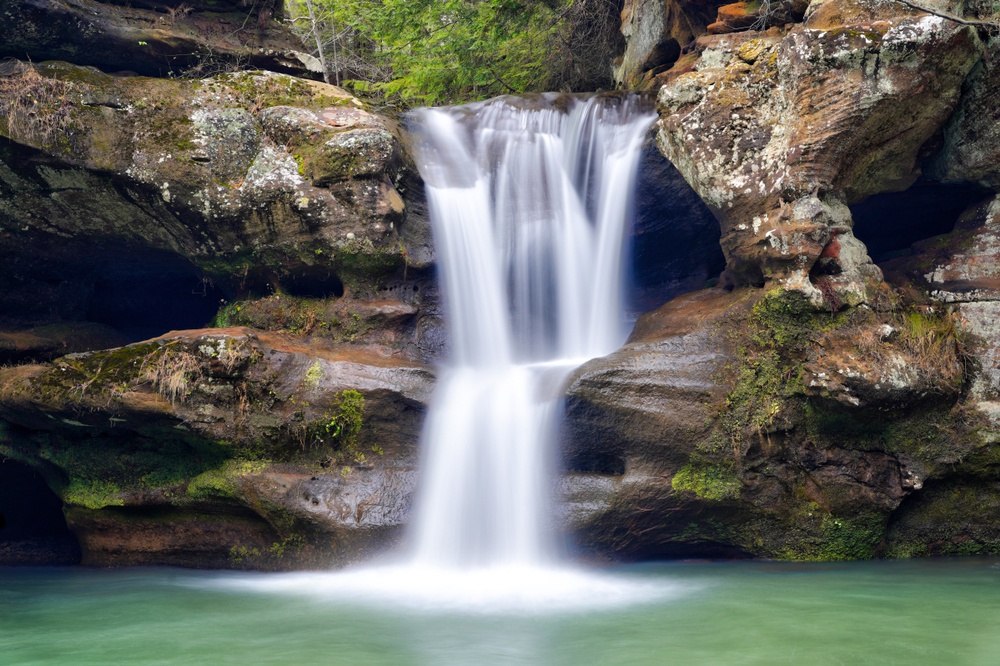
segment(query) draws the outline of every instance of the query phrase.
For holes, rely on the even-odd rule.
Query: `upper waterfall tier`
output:
[[[624,340],[621,294],[621,263],[639,152],[653,115],[646,99],[633,96],[555,96],[524,103],[523,98],[501,98],[484,103],[446,109],[423,109],[414,115],[423,140],[417,144],[418,166],[426,182],[450,319],[455,364],[474,365],[591,357],[610,352]]]

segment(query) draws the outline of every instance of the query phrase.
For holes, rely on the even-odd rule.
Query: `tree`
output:
[[[552,90],[579,91],[611,86],[610,64],[623,46],[618,24],[619,0],[350,0],[300,0],[292,6],[294,24],[308,24],[300,33],[307,33],[326,69],[331,69],[337,82],[345,80],[359,88],[402,100],[426,103],[452,103],[517,92]],[[327,64],[325,54],[332,49],[335,62]]]

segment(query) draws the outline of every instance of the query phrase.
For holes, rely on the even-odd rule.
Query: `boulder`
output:
[[[287,335],[230,328],[184,331],[113,350],[65,356],[49,364],[16,366],[0,370],[0,414],[2,455],[38,469],[65,504],[68,524],[80,543],[83,564],[97,566],[153,564],[220,568],[320,568],[350,562],[387,548],[398,539],[412,497],[419,432],[435,376],[427,366]]]
[[[984,430],[985,420],[962,395],[963,371],[954,321],[949,313],[902,309],[878,311],[862,307],[839,313],[818,313],[798,292],[710,289],[680,297],[641,318],[623,349],[579,367],[567,388],[563,457],[567,472],[559,484],[562,526],[585,555],[602,561],[673,557],[754,557],[802,559],[868,558],[906,547],[909,537],[887,542],[888,526],[909,512],[910,498],[939,483],[983,483],[995,477],[990,464],[997,452]],[[871,301],[889,297],[887,286]]]
[[[722,223],[722,243],[731,276],[741,284],[772,281],[805,294],[818,306],[863,302],[865,282],[881,279],[861,243],[854,238],[848,205],[880,192],[905,189],[917,179],[921,148],[948,119],[958,100],[964,79],[983,52],[976,30],[934,16],[896,17],[864,24],[770,30],[749,40],[747,35],[722,35],[698,39],[702,50],[692,72],[679,75],[659,93],[658,144]]]
[[[995,101],[1000,93],[1000,39],[994,36],[989,39],[985,45],[982,58],[976,65],[966,81],[961,99],[944,129],[944,146],[929,167],[928,174],[945,182],[973,182],[1000,192],[1000,112]]]
[[[214,2],[140,1],[127,3],[81,0],[71,3],[53,3],[36,0],[5,0],[0,6],[5,26],[5,37],[0,45],[0,58],[29,59],[33,61],[63,60],[113,73],[120,72],[160,77],[185,75],[206,76],[239,68],[259,68],[302,76],[323,78],[315,59],[305,53],[301,41],[280,23],[284,15],[284,3],[272,0],[248,4],[232,0]]]

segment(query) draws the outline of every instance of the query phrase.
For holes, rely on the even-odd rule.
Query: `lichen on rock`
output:
[[[904,189],[916,179],[920,147],[940,128],[958,102],[964,79],[983,52],[976,30],[931,16],[911,17],[904,14],[888,21],[833,26],[818,20],[787,30],[771,30],[754,37],[723,35],[699,39],[700,57],[691,72],[681,74],[660,91],[657,144],[720,219],[729,271],[737,282],[755,284],[772,281],[806,295],[818,308],[832,299],[845,305],[864,301],[864,281],[881,277],[852,233],[848,205],[877,192]]]

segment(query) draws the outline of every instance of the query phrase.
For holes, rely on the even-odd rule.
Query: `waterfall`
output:
[[[425,181],[451,338],[450,357],[443,370],[424,434],[421,488],[416,501],[411,533],[416,564],[457,569],[543,565],[556,559],[549,498],[559,390],[568,373],[585,360],[612,352],[627,336],[622,305],[622,258],[640,150],[654,113],[640,108],[638,97],[604,96],[544,96],[535,98],[503,98],[455,108],[418,110],[413,119],[420,138],[416,150],[419,169]]]
[[[233,588],[304,593],[340,603],[369,603],[387,608],[522,615],[622,606],[677,594],[682,586],[605,574],[558,564],[550,497],[560,396],[568,374],[585,360],[614,351],[627,336],[622,304],[622,258],[640,149],[654,116],[636,97],[547,95],[528,98],[502,98],[469,106],[415,111],[416,158],[426,184],[451,340],[450,358],[442,370],[423,435],[424,460],[409,533],[413,552],[405,558],[328,574],[282,574],[264,578],[237,578],[226,584]]]

